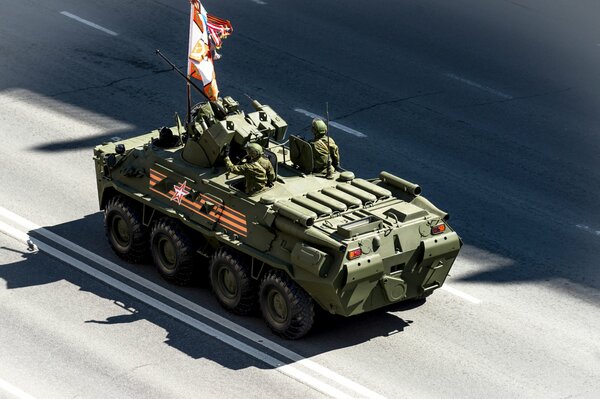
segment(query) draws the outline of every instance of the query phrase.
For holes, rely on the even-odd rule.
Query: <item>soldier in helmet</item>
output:
[[[272,165],[269,160],[263,157],[263,147],[256,143],[249,143],[246,147],[248,162],[238,165],[234,165],[229,158],[229,148],[225,146],[224,153],[224,159],[228,172],[238,175],[243,175],[245,178],[245,192],[251,195],[264,190],[266,186],[272,186],[275,179],[275,173]]]
[[[315,118],[317,119],[313,119],[311,129],[314,137],[313,142],[313,150],[314,168],[312,172],[332,174],[335,168],[339,166],[340,161],[339,148],[331,137],[327,136],[327,124],[321,119]]]

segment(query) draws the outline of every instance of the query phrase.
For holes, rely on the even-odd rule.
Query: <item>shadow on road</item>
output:
[[[317,312],[317,320],[311,333],[299,341],[286,341],[272,334],[258,314],[248,317],[242,317],[230,314],[220,307],[212,296],[205,277],[201,275],[191,286],[183,287],[171,285],[161,279],[151,264],[127,265],[113,254],[104,236],[101,213],[97,213],[72,222],[44,228],[92,251],[147,280],[165,287],[176,294],[290,349],[308,358],[342,348],[358,345],[373,339],[401,333],[414,322],[398,316],[404,312],[423,305],[426,301],[418,301],[399,305],[348,318],[333,316],[324,312]],[[145,320],[165,330],[168,335],[164,343],[194,358],[207,358],[231,369],[240,369],[248,367],[257,367],[257,362],[248,357],[246,363],[226,358],[215,343],[215,339],[184,324],[95,279],[65,263],[59,261],[51,263],[59,266],[50,268],[43,263],[47,255],[42,252],[28,252],[23,244],[23,249],[16,247],[0,247],[0,255],[4,251],[22,254],[18,262],[0,266],[0,279],[6,280],[7,290],[52,284],[61,281],[67,281],[84,291],[114,302],[116,315],[101,319],[85,319],[80,322],[94,324],[109,328],[113,325],[132,323]],[[244,339],[211,321],[184,309],[136,284],[116,275],[87,259],[44,238],[35,231],[30,231],[30,236],[41,240],[96,269],[118,279],[151,296],[192,316],[197,319],[239,339]],[[258,367],[268,368],[270,366],[258,363]]]
[[[96,146],[102,143],[112,141],[117,138],[121,139],[133,136],[140,133],[139,132],[127,131],[121,131],[109,132],[104,134],[87,137],[75,140],[71,139],[67,140],[60,140],[45,144],[32,147],[32,151],[52,152],[69,151],[81,149],[89,149],[90,151]]]

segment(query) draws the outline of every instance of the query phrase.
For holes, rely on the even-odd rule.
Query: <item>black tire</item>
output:
[[[162,218],[155,223],[152,229],[150,242],[153,261],[162,277],[169,282],[179,285],[186,285],[190,283],[194,277],[195,263],[196,258],[195,251],[195,246],[190,235],[178,222],[167,218]]]
[[[259,298],[260,305],[263,316],[267,324],[274,333],[288,339],[294,340],[302,337],[307,334],[312,327],[315,315],[314,308],[314,302],[310,296],[284,273],[280,271],[270,271],[264,277],[260,285]]]
[[[117,195],[109,200],[104,211],[104,219],[105,233],[112,248],[117,255],[128,262],[137,263],[141,263],[148,260],[149,249],[148,230],[143,224],[139,205],[121,195]]]
[[[239,255],[235,255],[223,248],[216,251],[212,257],[210,263],[209,271],[212,290],[219,303],[226,309],[236,314],[247,315],[252,313],[258,309],[258,282],[251,277],[250,267],[242,259]]]

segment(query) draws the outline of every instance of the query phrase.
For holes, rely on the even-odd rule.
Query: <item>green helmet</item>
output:
[[[324,136],[327,132],[327,125],[322,119],[316,118],[312,120],[312,132],[314,136],[318,138]]]
[[[253,160],[258,158],[263,154],[263,150],[262,146],[256,143],[249,143],[246,147],[246,151],[249,157]]]

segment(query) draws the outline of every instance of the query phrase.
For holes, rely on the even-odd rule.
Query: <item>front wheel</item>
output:
[[[314,304],[311,297],[285,274],[279,271],[271,271],[264,276],[261,283],[259,295],[259,300],[262,313],[267,324],[274,333],[288,339],[297,339],[302,337],[308,333],[314,322]]]
[[[104,223],[106,236],[114,251],[118,256],[127,261],[135,263],[141,263],[148,259],[148,229],[143,225],[141,215],[137,204],[123,196],[117,195],[109,200],[105,208],[105,212]]]
[[[168,281],[180,285],[186,285],[190,283],[194,274],[195,252],[195,247],[191,238],[179,223],[166,217],[156,222],[152,229],[151,236],[151,249],[153,260],[160,274]]]

